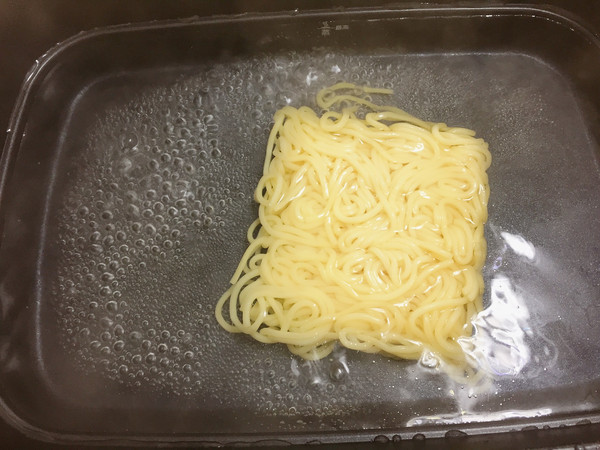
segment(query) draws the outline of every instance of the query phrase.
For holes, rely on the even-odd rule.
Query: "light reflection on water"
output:
[[[522,256],[531,261],[534,261],[536,255],[536,251],[533,244],[520,235],[508,233],[503,231],[500,235],[508,247],[516,254]]]
[[[526,341],[526,334],[531,332],[528,322],[530,315],[527,307],[508,277],[503,275],[499,275],[491,280],[490,294],[491,302],[490,306],[478,314],[473,322],[474,334],[467,338],[461,338],[459,342],[467,356],[471,359],[475,366],[491,375],[518,375],[530,359],[531,353]]]
[[[514,418],[533,418],[546,416],[552,413],[552,408],[539,408],[541,409],[521,410],[509,410],[490,413],[471,413],[464,410],[457,414],[445,414],[428,416],[413,418],[407,422],[407,426],[418,426],[438,424],[462,424],[482,422],[488,422],[499,421]]]
[[[497,395],[500,388],[499,380],[526,376],[529,372],[525,370],[530,362],[536,363],[547,358],[542,355],[536,355],[530,347],[533,335],[530,312],[526,302],[530,295],[510,274],[514,272],[511,262],[517,261],[530,267],[538,266],[545,259],[530,241],[520,235],[502,231],[492,225],[490,229],[500,245],[496,255],[490,255],[493,262],[488,268],[488,279],[489,305],[474,318],[473,323],[474,331],[472,335],[458,340],[470,364],[478,373],[468,382],[463,384],[456,380],[448,379],[448,392],[454,400],[456,410],[446,413],[412,418],[407,422],[407,426],[419,426],[431,424],[461,424],[473,422],[487,422],[513,418],[533,418],[552,414],[552,408],[547,407],[531,409],[508,409],[504,411],[481,411],[478,395]]]
[[[534,264],[538,258],[535,246],[531,242],[520,235],[498,230],[496,226],[490,225],[492,232],[503,244],[492,266],[492,277],[489,283],[490,305],[479,313],[473,321],[474,331],[473,335],[459,340],[460,344],[471,363],[486,375],[495,378],[502,376],[515,376],[521,372],[531,359],[531,352],[526,338],[533,336],[529,322],[530,314],[522,292],[502,269],[507,263],[507,253],[512,251],[516,257],[529,264]]]

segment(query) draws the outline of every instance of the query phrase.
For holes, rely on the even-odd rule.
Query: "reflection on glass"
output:
[[[521,236],[516,234],[512,234],[507,232],[501,232],[500,234],[503,239],[508,246],[513,252],[530,260],[533,261],[536,255],[535,248],[532,243],[528,241]]]
[[[525,339],[526,335],[525,330],[529,329],[528,321],[529,317],[529,311],[513,286],[508,277],[500,275],[491,280],[490,295],[491,305],[476,316],[473,322],[475,331],[472,336],[460,339],[460,344],[465,352],[472,360],[475,366],[489,374],[497,376],[518,374],[525,366],[530,359],[530,351]]]

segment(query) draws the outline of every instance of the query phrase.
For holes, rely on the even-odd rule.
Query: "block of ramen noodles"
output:
[[[427,350],[448,363],[462,363],[465,357],[458,340],[472,333],[471,319],[482,309],[483,278],[481,272],[487,250],[484,235],[489,189],[486,171],[492,161],[487,144],[470,130],[423,121],[395,107],[375,104],[370,97],[391,91],[341,83],[318,92],[317,104],[324,112],[319,116],[311,108],[286,106],[275,114],[266,154],[263,174],[254,193],[260,215],[247,232],[249,244],[227,290],[217,303],[216,318],[227,331],[245,333],[264,343],[286,343],[291,352],[307,359],[319,359],[330,353],[337,342],[350,349],[416,360]]]

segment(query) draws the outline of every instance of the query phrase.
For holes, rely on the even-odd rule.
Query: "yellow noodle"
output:
[[[391,94],[389,90],[340,83],[317,93],[317,104],[325,112],[319,117],[311,108],[286,106],[276,113],[267,146],[263,174],[254,194],[259,206],[259,218],[247,231],[249,246],[231,280],[231,285],[216,304],[216,318],[227,331],[247,334],[264,343],[286,343],[291,352],[307,359],[319,359],[331,353],[336,341],[351,349],[417,360],[426,349],[447,363],[462,364],[466,361],[457,339],[472,334],[471,318],[482,309],[483,278],[481,274],[486,248],[482,227],[487,219],[488,184],[486,171],[492,161],[486,143],[471,130],[422,121],[395,107],[375,105],[369,94]]]

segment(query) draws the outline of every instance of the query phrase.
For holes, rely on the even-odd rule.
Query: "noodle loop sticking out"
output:
[[[259,217],[248,230],[249,245],[231,281],[232,285],[221,297],[216,308],[217,321],[228,331],[245,333],[264,343],[287,343],[290,351],[307,359],[320,359],[331,352],[336,341],[351,349],[417,360],[426,349],[449,363],[464,363],[464,354],[456,339],[472,334],[471,318],[481,310],[483,286],[481,271],[487,249],[483,234],[489,191],[486,170],[492,161],[486,143],[470,130],[422,121],[395,107],[374,105],[367,97],[372,94],[390,94],[390,90],[362,87],[342,82],[317,94],[317,103],[325,112],[319,117],[311,108],[286,106],[275,114],[262,176],[254,194],[259,206]]]

